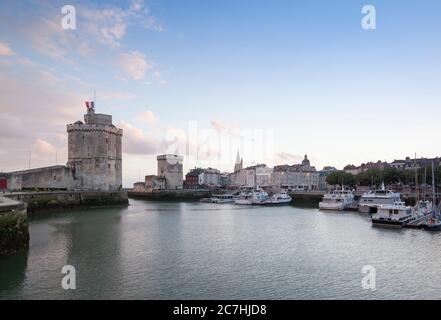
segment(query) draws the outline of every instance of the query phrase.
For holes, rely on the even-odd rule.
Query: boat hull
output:
[[[253,201],[251,200],[245,200],[239,199],[240,200],[236,200],[234,203],[238,205],[253,205]]]
[[[292,200],[283,200],[285,201],[271,202],[273,201],[265,202],[264,201],[263,205],[272,206],[289,205],[290,204]]]
[[[345,208],[345,206],[341,204],[335,205],[329,204],[319,203],[319,208],[320,210],[337,211],[343,211]]]
[[[437,224],[424,224],[423,227],[424,230],[433,231],[440,231],[441,229],[441,223]]]
[[[396,227],[400,228],[402,227],[412,219],[401,220],[397,221],[398,220],[388,220],[376,219],[372,219],[372,225],[375,226],[392,227]]]

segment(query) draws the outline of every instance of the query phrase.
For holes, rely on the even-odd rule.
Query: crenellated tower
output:
[[[68,139],[68,159],[67,166],[71,169],[73,181],[73,188],[80,190],[92,190],[113,191],[122,189],[122,139],[123,131],[112,124],[112,115],[96,114],[93,104],[90,106],[86,103],[88,110],[84,117],[84,123],[80,121],[67,125]]]

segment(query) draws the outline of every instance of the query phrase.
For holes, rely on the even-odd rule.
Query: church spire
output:
[[[243,161],[242,158],[240,158],[239,150],[237,150],[236,163],[235,161],[234,172],[236,172],[242,170],[243,165]]]
[[[239,148],[237,151],[236,161],[235,164],[240,164],[241,160],[240,162]]]

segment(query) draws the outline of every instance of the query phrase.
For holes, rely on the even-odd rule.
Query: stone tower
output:
[[[122,140],[123,130],[115,127],[112,123],[112,115],[96,114],[93,105],[84,116],[84,123],[80,121],[67,125],[68,139],[68,159],[67,166],[71,169],[73,181],[73,189],[86,190],[90,190],[113,191],[122,189]]]
[[[183,157],[178,155],[168,154],[163,155],[157,155],[158,169],[158,176],[165,178],[165,189],[183,189]]]

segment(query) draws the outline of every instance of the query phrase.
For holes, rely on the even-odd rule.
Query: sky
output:
[[[279,0],[273,1],[191,0],[77,1],[7,1],[0,2],[0,168],[2,172],[67,163],[67,141],[66,124],[81,120],[86,110],[84,101],[91,100],[96,91],[96,113],[112,114],[114,124],[123,129],[123,183],[126,188],[146,175],[156,173],[156,154],[176,152],[185,156],[184,171],[196,166],[215,167],[223,171],[232,171],[238,149],[246,165],[265,163],[270,165],[299,163],[305,154],[318,169],[328,165],[341,168],[348,164],[358,165],[370,161],[391,161],[414,155],[430,157],[441,156],[439,131],[441,116],[441,1],[355,0]],[[376,10],[376,30],[364,30],[361,25],[364,5],[373,5]],[[67,4],[75,6],[75,30],[63,30],[61,8]]]

